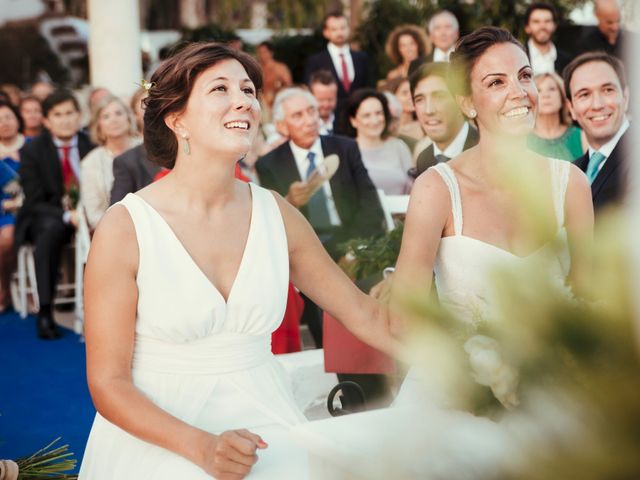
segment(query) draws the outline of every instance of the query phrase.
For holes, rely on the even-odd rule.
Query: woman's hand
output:
[[[219,480],[237,480],[242,479],[250,473],[251,469],[258,459],[256,449],[264,449],[268,446],[261,437],[244,429],[226,431],[217,436],[208,434],[204,439],[202,468]]]

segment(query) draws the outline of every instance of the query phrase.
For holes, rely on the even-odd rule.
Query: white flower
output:
[[[512,408],[519,404],[516,391],[518,381],[517,372],[502,359],[497,341],[489,337],[481,335],[475,335],[465,342],[464,349],[468,354],[474,380],[481,385],[489,386],[496,398],[507,408]]]

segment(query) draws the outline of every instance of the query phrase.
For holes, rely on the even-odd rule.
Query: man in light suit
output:
[[[435,62],[424,65],[410,76],[410,86],[417,117],[426,135],[434,142],[420,153],[417,159],[416,171],[411,173],[416,177],[430,167],[438,163],[445,162],[477,144],[479,140],[478,131],[467,122],[449,89],[446,82],[449,64],[444,62]]]
[[[277,191],[302,212],[309,221],[330,255],[337,260],[339,256],[338,245],[350,239],[371,236],[384,233],[384,217],[375,188],[364,165],[356,142],[351,139],[333,135],[320,137],[317,102],[311,93],[301,88],[291,87],[280,91],[275,98],[273,109],[273,118],[280,132],[290,139],[255,162],[261,186]],[[306,179],[313,169],[322,165],[325,157],[336,153],[340,159],[339,167],[331,180],[312,196]],[[313,322],[320,322],[319,313],[314,313],[319,317],[307,322],[318,346],[322,346],[321,329]],[[305,298],[305,312],[311,311],[315,306],[307,308],[310,302]]]
[[[323,24],[323,35],[328,42],[326,48],[321,51],[310,56],[305,64],[304,75],[305,84],[310,85],[312,75],[319,70],[329,70],[336,80],[338,87],[336,117],[340,123],[336,125],[337,129],[334,133],[344,133],[346,126],[343,121],[342,113],[349,95],[353,91],[364,87],[373,86],[374,80],[368,62],[367,53],[351,50],[349,46],[350,32],[348,20],[343,13],[333,12],[326,15]]]
[[[586,154],[575,161],[575,164],[585,172],[591,184],[593,203],[597,220],[602,207],[623,201],[629,178],[628,170],[631,159],[631,137],[629,131],[629,122],[626,114],[629,104],[629,94],[624,67],[620,60],[604,52],[586,52],[576,58],[564,69],[564,78],[567,97],[569,101],[571,115],[584,131],[589,148]]]

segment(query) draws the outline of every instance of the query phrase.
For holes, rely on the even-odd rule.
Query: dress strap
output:
[[[553,199],[558,229],[562,228],[564,226],[565,216],[565,202],[566,192],[568,184],[570,172],[570,163],[566,161],[550,158],[548,158],[553,192]]]
[[[445,163],[440,163],[432,167],[441,177],[449,190],[451,199],[453,221],[454,225],[454,235],[461,235],[463,230],[463,222],[461,196],[459,187],[454,171]]]

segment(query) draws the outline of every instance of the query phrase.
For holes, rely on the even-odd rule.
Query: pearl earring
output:
[[[191,152],[190,147],[188,135],[186,133],[182,133],[181,136],[184,140],[183,146],[183,150],[184,154],[189,155],[190,155]]]
[[[470,118],[475,118],[477,115],[477,113],[475,109],[472,109],[469,113]]]

